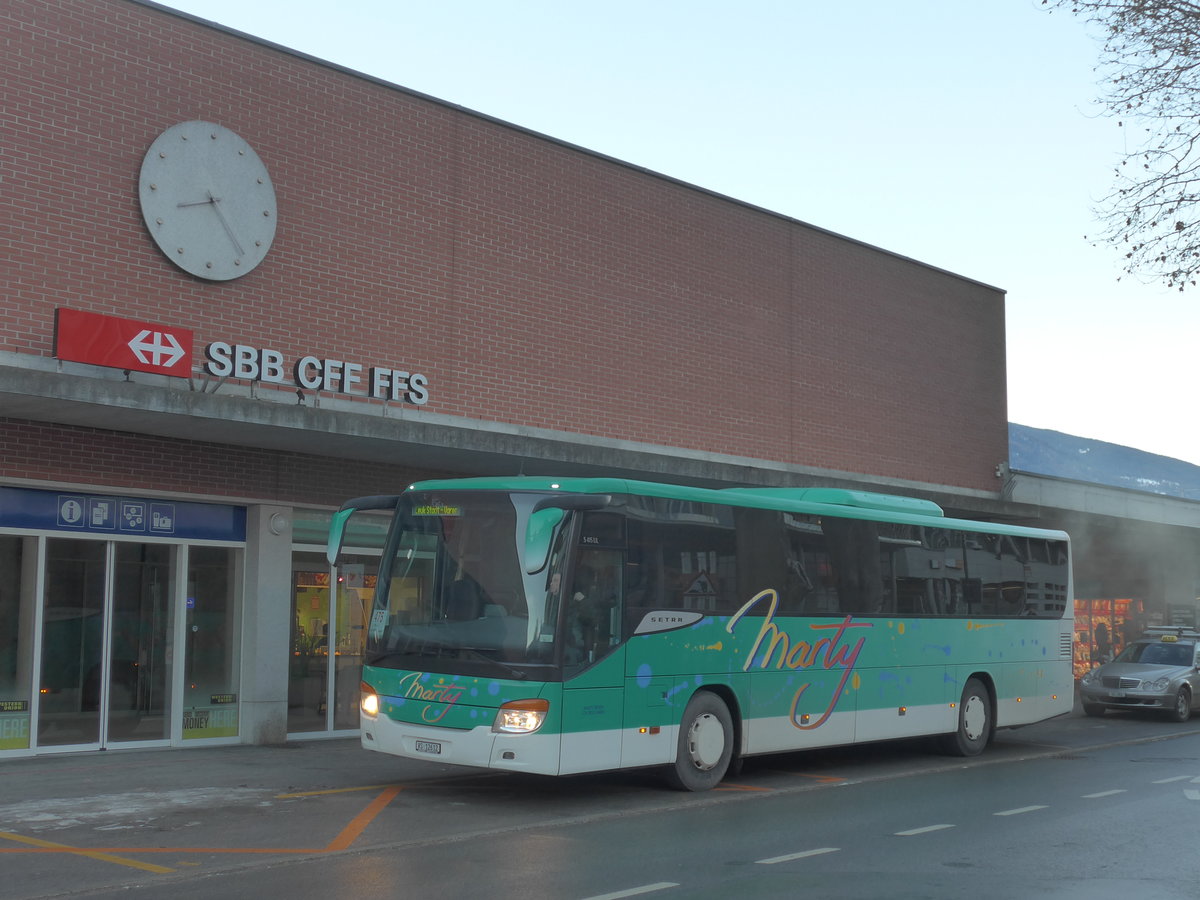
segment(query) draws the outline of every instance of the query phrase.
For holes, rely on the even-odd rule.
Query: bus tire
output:
[[[707,791],[720,783],[728,770],[734,749],[734,733],[731,715],[725,703],[714,693],[702,690],[695,693],[687,704],[679,727],[676,761],[667,774],[668,782],[677,789],[691,791]]]
[[[949,755],[967,757],[979,755],[989,743],[994,729],[993,712],[990,694],[982,681],[972,677],[965,684],[958,707],[957,730],[942,737],[942,751]]]

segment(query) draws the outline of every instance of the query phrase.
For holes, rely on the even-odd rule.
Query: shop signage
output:
[[[186,377],[190,374],[192,366],[193,333],[187,329],[63,308],[56,309],[55,341],[55,356],[59,359],[120,369]]]
[[[0,750],[9,750],[28,749],[29,745],[30,725],[30,716],[28,712],[28,704],[26,703],[23,709],[12,713],[0,712]]]
[[[236,737],[238,733],[238,711],[236,706],[213,708],[198,707],[183,710],[183,739],[188,740],[195,739]]]
[[[246,533],[245,507],[176,501],[164,501],[133,497],[60,492],[8,487],[0,487],[0,527],[49,530],[60,532],[209,540],[244,541]]]
[[[289,366],[282,352],[273,349],[216,341],[205,346],[202,371],[210,376],[292,386],[300,390],[363,395],[371,398],[420,406],[429,401],[428,377],[423,374],[389,366],[365,366],[361,363],[304,354]],[[56,309],[55,356],[59,359],[121,369],[185,377],[192,375],[193,334],[190,330],[64,308]]]

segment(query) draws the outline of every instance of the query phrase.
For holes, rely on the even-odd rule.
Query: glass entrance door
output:
[[[124,742],[168,740],[170,735],[168,644],[173,616],[175,547],[167,545],[50,538],[46,542],[37,742],[39,746],[103,747]]]

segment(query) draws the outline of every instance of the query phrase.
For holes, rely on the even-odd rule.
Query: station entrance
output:
[[[62,745],[97,749],[128,741],[169,740],[170,687],[168,649],[173,631],[174,564],[177,549],[169,545],[91,541],[55,538],[46,541],[37,742],[42,747]]]
[[[192,508],[199,505],[5,489],[0,497],[0,751],[61,751],[178,744],[191,739],[230,739],[238,736],[240,609],[244,538],[243,512],[232,508]],[[128,512],[111,527],[103,514],[108,508]],[[138,512],[149,513],[154,506],[156,531],[143,525]],[[219,521],[201,528],[199,513],[212,513]],[[203,529],[207,540],[188,539]],[[241,540],[216,542],[225,535]]]

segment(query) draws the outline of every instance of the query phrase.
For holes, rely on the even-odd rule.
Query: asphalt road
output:
[[[921,741],[750,759],[741,775],[710,794],[674,793],[651,771],[554,779],[482,772],[382,757],[345,740],[296,743],[285,746],[79,754],[0,762],[0,895],[7,900],[59,897],[150,897],[195,898],[287,895],[296,900],[349,893],[357,898],[662,897],[962,898],[1196,898],[1200,872],[1193,845],[1200,814],[1200,720],[1182,724],[1125,714],[1092,719],[1077,715],[1001,734],[985,755],[972,761],[933,755]]]

